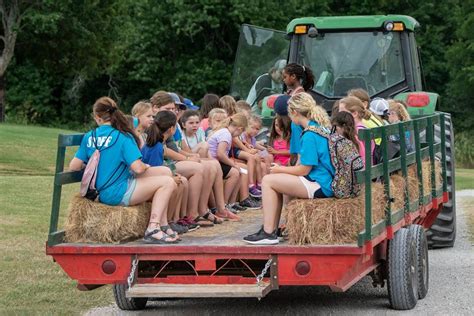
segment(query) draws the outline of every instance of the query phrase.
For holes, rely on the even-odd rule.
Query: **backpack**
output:
[[[359,154],[358,150],[352,142],[344,137],[336,133],[329,133],[319,127],[313,126],[309,126],[304,130],[314,132],[328,140],[328,144],[331,162],[336,171],[331,185],[335,198],[347,198],[359,196],[360,191],[360,186],[356,180],[355,172],[363,169],[364,167],[363,161]]]

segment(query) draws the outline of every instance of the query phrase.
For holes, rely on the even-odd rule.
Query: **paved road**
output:
[[[115,305],[92,309],[85,315],[226,315],[305,315],[326,314],[349,315],[393,315],[397,314],[410,315],[474,315],[474,244],[470,242],[466,224],[466,218],[467,208],[474,208],[474,189],[457,192],[458,213],[457,222],[457,237],[455,246],[451,248],[430,251],[430,287],[428,295],[424,300],[419,301],[415,309],[408,312],[400,312],[389,309],[386,287],[381,289],[372,287],[370,278],[364,278],[345,293],[333,293],[326,288],[306,287],[297,287],[283,288],[270,294],[260,301],[253,299],[206,299],[154,301],[149,302],[145,311],[135,312],[128,312],[120,311]]]

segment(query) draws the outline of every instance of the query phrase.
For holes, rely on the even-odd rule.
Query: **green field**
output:
[[[110,288],[106,287],[89,292],[81,292],[76,289],[75,282],[69,279],[59,266],[53,262],[51,257],[45,256],[45,242],[48,234],[53,180],[52,174],[55,165],[57,134],[70,132],[62,130],[28,126],[0,125],[0,203],[1,207],[0,226],[0,250],[2,257],[0,264],[0,277],[2,284],[0,291],[0,314],[39,314],[43,315],[58,314],[77,314],[92,307],[106,305],[113,301]],[[78,184],[64,187],[60,222],[64,221],[68,201],[74,192],[78,192]],[[72,151],[67,156],[72,157]]]
[[[0,249],[2,256],[0,263],[0,277],[2,284],[0,291],[0,311],[9,314],[76,314],[96,306],[109,305],[113,300],[109,286],[89,292],[76,291],[75,285],[51,258],[45,255],[45,242],[48,234],[54,168],[55,164],[57,137],[58,133],[72,133],[64,130],[39,127],[2,124],[0,128],[0,201],[1,208],[0,225]],[[457,171],[456,189],[474,189],[474,169],[461,169]],[[73,193],[78,191],[78,184],[66,186],[63,193],[60,223],[64,221],[67,204]],[[74,148],[68,152],[68,160],[72,157]]]

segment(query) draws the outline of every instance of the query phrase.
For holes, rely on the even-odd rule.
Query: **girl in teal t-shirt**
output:
[[[100,159],[97,173],[96,186],[99,193],[99,202],[110,205],[135,205],[152,200],[152,208],[148,227],[145,233],[144,241],[150,243],[175,243],[178,239],[174,231],[169,228],[167,220],[167,211],[169,199],[176,189],[176,185],[169,170],[164,167],[158,167],[152,168],[141,161],[141,154],[137,145],[138,138],[129,125],[127,120],[114,101],[107,97],[101,97],[95,103],[93,107],[94,118],[99,127],[85,134],[82,140],[80,147],[70,164],[70,170],[78,171],[84,168],[95,150],[100,150]]]
[[[314,132],[304,132],[301,137],[300,160],[296,166],[281,166],[273,165],[270,171],[271,174],[265,176],[262,183],[263,193],[262,204],[264,217],[263,226],[257,233],[244,237],[244,241],[252,244],[263,245],[279,244],[277,233],[282,207],[284,194],[294,197],[308,199],[329,197],[333,196],[331,185],[335,170],[331,163],[327,139]],[[330,126],[329,118],[325,110],[316,104],[313,98],[308,93],[299,93],[291,98],[288,103],[288,113],[292,122],[305,128],[312,125],[318,126],[329,130]]]

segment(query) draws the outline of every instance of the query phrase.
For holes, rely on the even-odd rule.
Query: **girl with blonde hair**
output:
[[[296,166],[284,166],[272,165],[270,170],[271,174],[265,176],[262,183],[263,195],[262,203],[263,211],[263,227],[256,233],[245,237],[244,241],[251,244],[264,245],[279,244],[277,233],[283,202],[283,195],[307,199],[331,197],[333,193],[331,185],[335,172],[331,162],[327,138],[309,130],[302,133],[301,139],[300,160]],[[324,110],[320,110],[311,96],[306,93],[301,93],[294,96],[289,100],[288,113],[291,120],[305,130],[310,126],[322,127],[327,128],[330,123],[327,115]]]
[[[228,116],[231,116],[237,113],[236,103],[235,99],[231,96],[229,95],[225,95],[219,99],[219,105],[227,112]]]
[[[353,117],[355,122],[356,128],[356,138],[359,143],[359,153],[363,160],[365,166],[365,156],[366,150],[364,142],[360,141],[358,137],[357,132],[361,129],[366,129],[366,126],[361,122],[365,119],[369,119],[371,115],[370,111],[366,109],[364,105],[361,100],[356,97],[351,96],[343,98],[339,102],[339,112],[349,112]],[[375,143],[372,139],[371,144],[371,156],[372,158],[375,148]]]
[[[138,119],[138,124],[135,129],[135,130],[140,137],[140,142],[139,147],[142,148],[146,141],[146,132],[145,134],[146,129],[150,127],[154,122],[154,113],[152,108],[152,104],[144,101],[140,101],[134,105],[131,111],[132,116]]]

